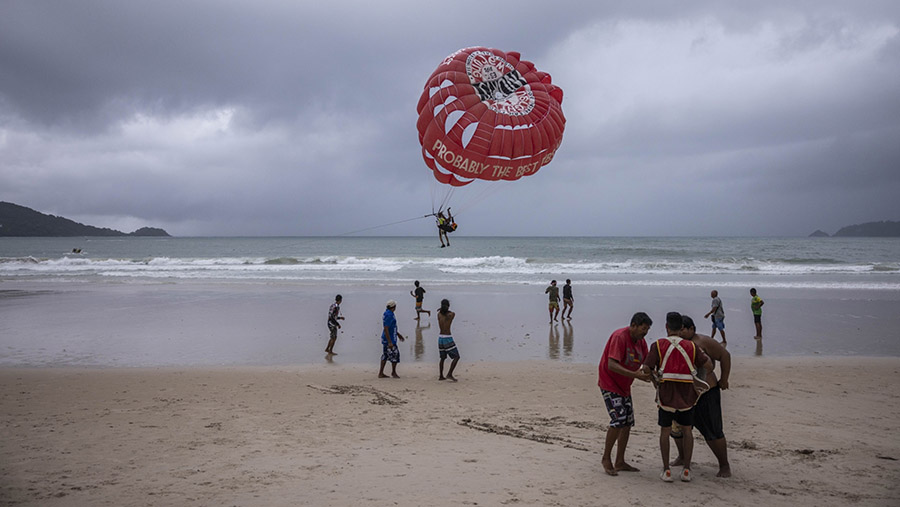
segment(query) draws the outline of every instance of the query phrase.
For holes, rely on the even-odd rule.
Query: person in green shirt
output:
[[[761,322],[762,308],[764,301],[758,296],[755,288],[750,288],[751,302],[751,308],[756,329],[756,339],[762,339],[762,326]]]

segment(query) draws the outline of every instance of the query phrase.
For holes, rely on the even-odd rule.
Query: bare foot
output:
[[[620,463],[622,464],[618,464],[614,467],[616,471],[631,472],[637,472],[640,470],[639,469],[630,465],[626,463]]]
[[[612,464],[611,460],[607,460],[603,459],[602,462],[603,467],[606,474],[612,476],[616,476],[619,474],[618,473],[615,468]]]
[[[731,477],[731,472],[730,467],[726,466],[727,467],[720,468],[719,472],[717,473],[716,477],[725,478],[727,478]]]
[[[457,378],[456,380],[452,375],[448,375],[446,378],[451,381],[453,382],[457,382]]]
[[[388,376],[382,373],[380,373],[378,377],[379,378],[388,378]]]
[[[438,380],[441,381],[445,380],[445,377],[444,376],[440,376]]]
[[[683,462],[682,458],[680,457],[677,458],[669,464],[674,467],[681,466],[682,466]]]
[[[727,341],[725,340],[724,339],[721,343],[721,344],[723,347],[727,347]]]
[[[394,378],[401,378],[396,373],[392,373],[391,377]]]

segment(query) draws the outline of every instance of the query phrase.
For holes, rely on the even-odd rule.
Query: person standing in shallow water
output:
[[[438,313],[439,331],[440,332],[438,344],[440,357],[439,372],[439,380],[450,380],[456,383],[457,379],[453,375],[460,356],[451,332],[451,326],[452,322],[455,317],[455,313],[450,310],[450,303],[448,299],[443,299]],[[444,361],[449,356],[452,360],[447,376],[444,376]]]
[[[559,305],[559,289],[556,280],[552,280],[550,285],[545,290],[545,294],[549,294],[549,305],[550,323],[552,324],[554,320],[558,320],[557,318],[560,310]]]
[[[383,352],[380,365],[379,378],[387,378],[388,376],[383,372],[387,362],[391,362],[392,368],[391,378],[400,378],[395,370],[400,358],[399,349],[397,345],[397,340],[403,341],[406,339],[398,332],[397,322],[394,313],[397,303],[391,299],[386,305],[386,309],[383,315],[383,331],[381,338],[383,348]]]
[[[337,336],[337,331],[342,327],[338,321],[339,320],[344,320],[344,318],[341,314],[340,307],[342,300],[342,295],[336,295],[334,303],[330,306],[327,324],[330,334],[330,338],[325,351],[329,354],[335,354],[333,351]]]
[[[722,345],[728,346],[725,334],[725,325],[724,321],[725,317],[724,308],[721,300],[718,296],[718,292],[716,290],[712,290],[710,296],[712,298],[710,311],[706,314],[704,318],[708,318],[712,315],[712,331],[710,337],[714,339],[717,329],[720,331],[722,338]]]
[[[764,301],[758,296],[755,288],[750,288],[751,302],[751,310],[753,315],[756,331],[755,338],[760,339],[762,338],[762,326],[761,322],[762,308]]]
[[[563,301],[564,305],[562,309],[561,315],[565,320],[571,320],[571,315],[573,310],[574,304],[574,297],[573,299],[571,280],[567,278],[566,283],[563,287]],[[566,311],[568,308],[568,315],[566,315]]]

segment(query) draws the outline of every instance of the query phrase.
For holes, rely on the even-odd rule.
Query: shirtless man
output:
[[[552,280],[550,285],[545,289],[545,294],[549,294],[549,306],[550,324],[552,324],[554,320],[558,320],[557,318],[560,310],[559,303],[560,298],[556,280]]]
[[[694,322],[690,317],[683,316],[683,327],[680,338],[690,340],[707,354],[711,361],[710,371],[706,373],[705,381],[710,385],[710,390],[701,396],[695,407],[695,427],[700,431],[709,447],[717,458],[719,465],[718,477],[726,478],[732,476],[727,455],[727,443],[724,435],[723,428],[721,405],[721,390],[727,390],[729,386],[728,380],[730,375],[731,363],[731,355],[724,346],[709,336],[697,334]],[[678,457],[671,465],[679,467],[682,463],[682,440],[676,436],[675,441],[678,452]],[[716,361],[720,362],[721,378],[717,378],[714,370]]]
[[[451,325],[456,313],[449,310],[450,306],[449,300],[443,299],[438,313],[439,333],[439,339],[438,343],[440,356],[439,373],[439,380],[449,380],[456,382],[453,373],[460,357],[457,347],[453,339],[451,331]],[[449,356],[452,360],[450,367],[446,377],[444,375],[444,361]]]
[[[562,309],[562,317],[567,320],[571,320],[571,315],[573,310],[574,304],[574,297],[573,299],[571,280],[567,278],[566,283],[563,287],[563,301],[564,305]],[[568,315],[566,315],[566,311],[568,308]]]

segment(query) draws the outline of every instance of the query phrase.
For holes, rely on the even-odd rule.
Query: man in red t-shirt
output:
[[[639,369],[648,353],[648,347],[644,339],[653,323],[647,313],[639,312],[632,317],[630,326],[616,330],[609,338],[600,361],[598,371],[598,385],[600,389],[611,420],[607,433],[602,461],[605,472],[609,475],[615,476],[620,471],[638,471],[638,469],[626,463],[624,456],[631,428],[634,424],[634,414],[631,393],[631,385],[635,378],[649,383],[650,375]],[[611,458],[612,447],[618,442],[615,464]]]

